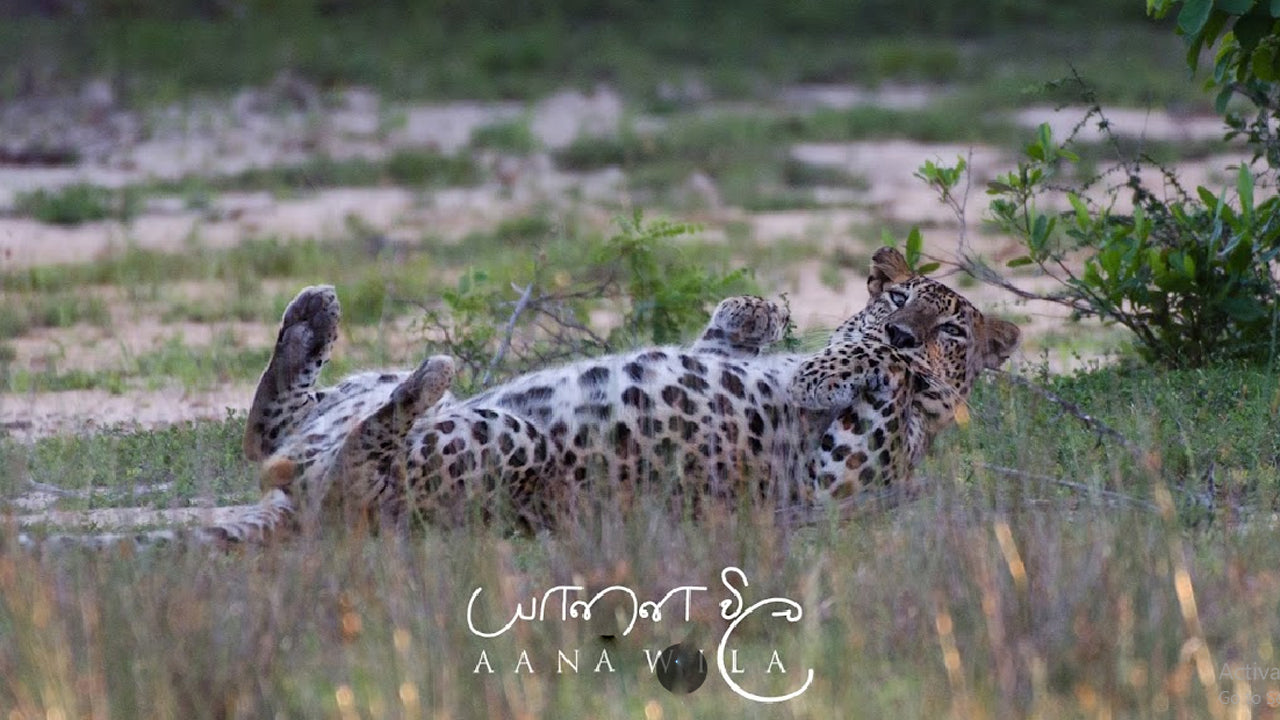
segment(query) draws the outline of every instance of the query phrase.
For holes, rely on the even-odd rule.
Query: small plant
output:
[[[480,170],[470,158],[464,155],[452,156],[432,151],[418,151],[402,150],[389,157],[386,162],[386,173],[390,180],[397,185],[429,185],[440,186],[473,185],[480,181]]]
[[[32,217],[42,222],[60,225],[74,225],[106,219],[131,220],[140,209],[142,198],[140,191],[133,187],[116,190],[88,184],[73,184],[57,190],[42,189],[18,195],[15,202],[15,209],[18,214]]]
[[[1186,38],[1188,48],[1186,63],[1193,72],[1198,69],[1202,50],[1217,46],[1211,78],[1205,83],[1207,88],[1216,90],[1215,109],[1225,116],[1233,135],[1244,136],[1256,152],[1255,157],[1264,157],[1272,169],[1280,169],[1280,135],[1276,131],[1274,122],[1280,115],[1280,34],[1275,25],[1280,18],[1280,3],[1253,0],[1147,0],[1148,13],[1157,18],[1164,17],[1175,5],[1182,4],[1177,16],[1177,32]],[[1244,98],[1254,110],[1253,118],[1246,118],[1243,112],[1229,112],[1229,102],[1236,97]]]
[[[605,240],[588,241],[589,248],[569,254],[540,253],[520,267],[469,268],[453,287],[440,291],[441,305],[424,306],[423,329],[454,357],[460,369],[461,386],[471,391],[517,373],[571,359],[646,343],[673,343],[686,339],[709,319],[708,308],[724,296],[752,290],[749,276],[742,269],[719,273],[687,261],[676,241],[694,233],[694,226],[663,221],[648,222],[639,213],[619,222],[619,232]],[[620,320],[606,335],[594,331],[585,320],[593,309],[617,310]]]
[[[634,342],[672,343],[681,340],[708,320],[706,305],[729,295],[746,284],[748,274],[743,269],[721,274],[681,263],[672,241],[695,232],[696,226],[664,221],[646,222],[638,210],[629,220],[620,220],[620,232],[610,239],[597,259],[600,264],[621,264],[623,271],[623,290],[631,303],[631,310],[614,334],[615,338],[628,337]]]
[[[491,149],[518,155],[527,155],[537,150],[539,146],[538,139],[533,133],[526,118],[481,126],[471,133],[470,145],[474,148]]]

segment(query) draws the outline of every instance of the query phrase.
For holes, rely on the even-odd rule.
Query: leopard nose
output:
[[[890,344],[894,347],[900,349],[910,349],[919,346],[919,340],[914,332],[909,327],[896,323],[887,325],[887,333]]]

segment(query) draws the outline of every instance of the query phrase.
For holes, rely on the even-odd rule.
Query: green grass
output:
[[[981,78],[1023,77],[1016,68],[1065,70],[1065,59],[1089,67],[1103,67],[1096,57],[1122,54],[1127,72],[1099,74],[1119,95],[1138,85],[1148,97],[1183,85],[1180,44],[1166,24],[1156,29],[1142,17],[1142,5],[1096,0],[1068,11],[1054,3],[930,2],[890,3],[850,0],[781,6],[757,1],[730,7],[707,2],[615,3],[607,9],[557,1],[516,9],[500,2],[462,9],[444,2],[413,2],[373,8],[356,4],[295,2],[212,11],[135,2],[128,6],[92,6],[85,13],[52,18],[20,17],[0,27],[0,94],[12,93],[33,80],[54,85],[108,72],[128,77],[131,96],[165,101],[201,91],[224,91],[268,82],[285,68],[324,87],[370,85],[396,97],[535,98],[567,84],[586,86],[605,80],[658,107],[665,102],[658,86],[693,75],[719,97],[753,97],[763,85],[797,82],[953,82]]]
[[[78,507],[134,505],[129,496],[137,486],[171,484],[167,501],[185,506],[198,496],[216,498],[220,503],[237,502],[256,496],[256,470],[241,459],[239,444],[244,422],[242,418],[181,424],[143,432],[130,429],[110,429],[89,434],[44,437],[30,444],[0,436],[5,462],[0,464],[0,488],[6,499],[24,490],[27,479],[71,490],[105,489],[114,493],[88,496]],[[107,498],[95,505],[94,498]]]
[[[933,491],[897,509],[790,530],[751,510],[692,523],[645,504],[626,516],[608,512],[533,538],[507,537],[493,529],[423,530],[408,539],[336,532],[264,552],[218,556],[165,548],[127,559],[112,555],[0,553],[1,704],[38,716],[53,706],[72,716],[97,708],[110,716],[338,715],[347,710],[369,717],[445,713],[458,717],[531,715],[569,717],[657,714],[669,717],[1014,717],[1075,718],[1109,709],[1114,716],[1211,716],[1220,691],[1239,689],[1219,676],[1220,666],[1268,665],[1267,647],[1280,630],[1273,608],[1280,557],[1267,518],[1275,506],[1275,440],[1267,430],[1280,381],[1264,371],[1228,368],[1179,375],[1117,368],[1052,381],[1050,388],[1119,429],[1155,460],[1136,463],[1111,440],[1101,440],[1033,392],[999,381],[979,385],[971,426],[949,430],[922,470]],[[242,500],[257,485],[251,468],[237,459],[241,418],[156,431],[5,443],[0,490],[16,492],[25,477],[75,488],[172,484],[162,504],[182,505],[201,495]],[[684,584],[709,587],[693,597],[690,623],[676,610],[657,623],[642,618],[627,637],[599,622],[560,621],[555,600],[543,622],[524,623],[496,640],[471,635],[466,606],[475,588],[484,588],[474,616],[480,630],[500,627],[518,605],[560,583],[634,588],[645,601]],[[795,625],[760,613],[744,623],[735,637],[744,674],[734,679],[757,692],[784,692],[813,668],[816,682],[801,698],[778,706],[754,705],[731,693],[715,671],[714,650],[725,628],[717,602],[732,597],[719,582],[725,566],[742,567],[752,584],[741,590],[748,603],[771,596],[795,599],[805,614]],[[689,639],[706,650],[713,664],[705,686],[690,696],[672,697],[647,673],[642,652]],[[1209,459],[1216,462],[1218,503],[1213,511],[1189,502]],[[555,673],[557,651],[583,656],[579,673]],[[588,672],[607,647],[616,673]],[[786,676],[763,674],[774,649],[788,671]],[[514,675],[520,652],[527,651],[535,673]],[[1164,487],[1172,491],[1174,516],[1158,513]],[[497,674],[473,673],[483,650]],[[127,504],[129,493],[117,492],[96,496]],[[1209,663],[1202,686],[1196,660]]]
[[[252,289],[241,286],[232,296],[224,301],[211,302],[207,299],[191,299],[183,298],[166,300],[160,316],[161,321],[167,323],[187,322],[205,324],[231,321],[273,323],[279,321],[279,315],[274,310],[285,307],[288,298],[267,299],[252,285]]]
[[[606,543],[587,532],[514,543],[478,532],[431,532],[411,543],[343,537],[260,555],[213,558],[177,553],[127,560],[104,556],[72,557],[52,563],[16,555],[0,577],[1,617],[12,641],[0,649],[8,680],[1,696],[30,715],[54,706],[79,715],[95,701],[114,716],[261,714],[391,717],[444,712],[458,717],[643,715],[766,718],[997,716],[1079,717],[1100,705],[1144,716],[1164,707],[1202,718],[1215,698],[1178,659],[1186,637],[1175,592],[1165,528],[1147,515],[1096,509],[1083,521],[1045,510],[1010,514],[989,505],[950,500],[882,519],[788,535],[755,521],[714,526],[605,524]],[[525,624],[494,641],[477,638],[467,630],[467,599],[476,587],[485,589],[476,616],[483,628],[499,626],[518,604],[554,585],[561,573],[628,585],[649,600],[685,583],[710,588],[694,597],[695,623],[669,616],[656,625],[642,619],[630,635],[604,643],[592,622],[551,620]],[[757,692],[780,693],[797,686],[809,668],[816,682],[801,698],[777,707],[753,704],[728,691],[713,665],[705,686],[690,696],[672,696],[647,672],[643,654],[696,635],[711,660],[724,629],[715,602],[732,598],[719,582],[720,569],[731,563],[747,572],[746,600],[791,597],[806,611],[800,624],[754,616],[733,636],[744,673],[734,679]],[[1205,634],[1216,662],[1237,653],[1253,658],[1277,629],[1274,614],[1238,609],[1240,588],[1276,589],[1265,564],[1278,556],[1258,532],[1230,538],[1194,537],[1236,558],[1235,569],[1193,553],[1189,561]],[[1026,569],[1014,579],[992,528],[1006,528]],[[554,671],[558,651],[584,660],[578,673]],[[613,674],[588,671],[604,648],[610,651]],[[773,650],[786,665],[787,676],[763,674]],[[954,645],[961,667],[949,678],[943,648]],[[534,674],[514,675],[521,650],[529,656]],[[472,673],[483,650],[496,674]],[[129,664],[94,662],[99,658],[129,657]],[[93,694],[76,691],[93,682]]]
[[[390,185],[426,188],[477,184],[481,178],[481,171],[471,158],[465,155],[450,156],[431,150],[398,150],[382,161],[357,158],[340,160],[321,155],[300,164],[250,169],[234,175],[183,179],[155,183],[149,186],[149,191],[170,193],[197,198],[212,191],[269,191],[281,195],[322,188]]]
[[[703,173],[713,180],[725,202],[734,205],[747,205],[764,194],[778,194],[786,190],[786,144],[791,134],[785,122],[758,116],[723,115],[715,118],[676,118],[661,133],[643,134],[627,131],[615,137],[584,137],[554,154],[557,164],[568,170],[589,170],[607,166],[620,166],[627,172],[628,184],[634,196],[646,203],[677,203],[689,193],[683,188],[693,173]]]
[[[810,167],[788,158],[790,145],[803,142],[848,142],[899,138],[930,142],[987,143],[1012,146],[1025,142],[1030,132],[992,114],[989,108],[978,108],[968,96],[940,100],[921,110],[903,111],[874,107],[859,107],[847,110],[819,110],[808,114],[728,113],[673,116],[663,130],[644,133],[626,129],[616,136],[582,137],[553,155],[563,169],[580,171],[618,165],[626,172],[630,189],[644,202],[677,203],[689,193],[684,189],[686,180],[696,171],[712,178],[726,203],[754,210],[814,206],[813,187],[822,186],[860,190],[867,187],[868,179],[833,170]]]
[[[526,155],[535,151],[539,148],[538,138],[533,134],[528,119],[520,119],[486,125],[474,130],[470,140],[470,146],[479,149],[490,149],[520,155]]]
[[[33,296],[8,292],[0,293],[0,339],[19,336],[39,328],[64,328],[79,323],[87,323],[98,326],[108,326],[111,320],[106,301],[96,295],[80,294],[61,289],[55,292]]]
[[[123,370],[94,370],[74,369],[60,370],[55,363],[40,369],[14,367],[9,364],[0,364],[0,390],[11,393],[46,392],[60,392],[82,390],[102,390],[115,394],[121,394],[130,389],[128,380]]]
[[[174,335],[155,349],[138,355],[125,357],[119,367],[96,370],[71,369],[61,370],[53,363],[37,371],[0,363],[0,390],[13,393],[50,392],[73,390],[105,390],[118,395],[132,389],[156,389],[173,383],[189,390],[207,389],[232,382],[246,382],[258,377],[270,357],[270,348],[240,348],[229,335],[217,339],[207,347],[189,347],[179,335]]]
[[[16,215],[32,217],[42,222],[60,225],[77,225],[87,222],[110,219],[127,221],[136,216],[141,207],[143,193],[139,188],[110,189],[87,184],[72,184],[56,190],[41,189],[26,193],[20,193],[15,197],[14,210]]]
[[[328,242],[312,239],[292,241],[273,237],[249,238],[229,249],[214,249],[192,242],[180,252],[168,252],[129,246],[92,263],[35,266],[0,275],[0,290],[17,294],[60,296],[86,286],[99,285],[122,286],[149,297],[156,294],[142,292],[146,288],[156,288],[181,280],[224,281],[248,296],[256,293],[255,283],[263,280],[290,279],[300,284],[347,281],[364,277],[366,273],[383,271],[410,283],[430,259],[420,254],[403,263],[395,263],[390,255],[384,256],[375,239],[360,228],[352,228],[351,234]]]

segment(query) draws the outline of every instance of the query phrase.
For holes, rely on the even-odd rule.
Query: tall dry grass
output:
[[[1003,483],[941,483],[924,497],[888,512],[787,530],[763,513],[720,515],[694,523],[651,507],[622,517],[599,517],[535,538],[505,538],[489,530],[428,531],[408,538],[334,534],[263,551],[224,556],[165,548],[134,555],[0,553],[0,704],[9,718],[202,717],[1019,717],[1228,717],[1219,693],[1246,691],[1243,683],[1219,678],[1221,666],[1267,665],[1279,627],[1280,553],[1270,528],[1249,526],[1226,533],[1189,531],[1156,509],[1114,507],[1089,497],[1020,497]],[[630,635],[621,635],[630,607],[625,601],[587,621],[559,619],[560,603],[553,599],[543,622],[520,622],[495,640],[478,637],[468,629],[467,604],[475,587],[483,588],[473,619],[482,631],[502,627],[517,607],[556,585],[582,585],[593,591],[615,584],[629,586],[645,601],[687,584],[710,588],[693,596],[689,623],[676,603],[659,624],[641,618]],[[754,615],[733,635],[743,673],[734,679],[758,694],[781,694],[800,686],[809,667],[816,679],[802,696],[781,705],[753,704],[730,691],[715,669],[715,649],[727,626],[717,602],[732,597],[719,582],[726,566],[741,567],[752,584],[740,589],[748,603],[767,597],[791,597],[805,610],[799,622]],[[692,695],[672,696],[649,671],[644,654],[687,639],[705,650],[712,670],[704,686]],[[1280,683],[1255,681],[1246,690],[1266,698]],[[578,650],[578,671],[556,672],[560,653],[571,659]],[[775,650],[787,673],[764,672]],[[937,462],[936,478],[964,469]],[[614,672],[595,672],[603,650]]]

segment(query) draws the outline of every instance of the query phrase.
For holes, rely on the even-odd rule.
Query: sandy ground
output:
[[[145,428],[187,420],[224,418],[228,411],[247,411],[253,392],[252,385],[230,385],[210,391],[191,391],[178,387],[155,390],[136,390],[120,395],[98,390],[75,390],[55,393],[7,394],[0,395],[0,429],[21,437],[29,437],[68,432],[91,432],[96,429],[118,426]]]
[[[487,125],[525,119],[545,150],[563,147],[581,135],[616,133],[625,121],[637,127],[658,127],[662,120],[628,117],[621,99],[607,87],[559,93],[537,103],[392,104],[361,88],[324,96],[293,78],[283,77],[267,88],[248,90],[227,101],[194,101],[144,115],[117,107],[108,89],[91,87],[71,101],[11,105],[0,110],[0,150],[33,140],[77,148],[81,161],[67,166],[0,165],[0,211],[11,206],[16,193],[80,182],[114,186],[193,174],[220,174],[302,160],[321,153],[336,157],[382,157],[398,149],[429,147],[448,153],[467,151],[472,132]],[[426,192],[394,188],[336,188],[281,200],[264,193],[222,193],[208,209],[187,210],[181,202],[156,202],[130,223],[101,222],[66,228],[0,214],[0,269],[10,270],[54,263],[91,261],[127,245],[179,252],[193,236],[208,247],[229,247],[252,235],[303,238],[340,234],[353,217],[395,241],[413,242],[427,233],[454,239],[538,208],[569,209],[604,223],[628,201],[624,174],[617,169],[585,174],[561,172],[544,152],[518,159],[482,152],[486,178],[479,186]],[[926,228],[926,250],[944,259],[957,252],[962,234],[971,248],[999,262],[1017,250],[1008,240],[980,232],[984,183],[1011,167],[1014,158],[995,148],[894,141],[835,144],[799,144],[789,151],[798,162],[842,168],[868,181],[868,189],[836,208],[751,214],[732,208],[711,208],[704,219],[711,235],[727,222],[746,222],[757,240],[780,243],[802,240],[865,255],[871,249],[853,238],[868,226],[920,224]],[[145,427],[246,409],[252,388],[231,385],[202,393],[177,389],[0,395],[0,431],[27,438],[125,423]],[[121,316],[109,331],[87,327],[40,331],[4,341],[22,367],[95,370],[179,336],[192,346],[228,340],[245,347],[269,345],[276,329],[255,323],[171,324]],[[801,328],[830,328],[866,303],[862,273],[844,272],[836,289],[822,283],[822,264],[813,260],[779,271],[761,268],[760,277],[787,295]],[[797,110],[872,104],[903,109],[924,107],[944,90],[926,87],[801,86],[781,91],[776,106]],[[1022,362],[1041,363],[1040,339],[1063,329],[1063,314],[1055,308],[1019,305],[993,287],[966,287],[963,291],[984,309],[1017,317],[1027,333]],[[1177,141],[1221,136],[1221,126],[1214,119],[1175,117],[1165,113],[1113,110],[1108,114],[1117,133]],[[963,226],[912,173],[926,159],[952,164],[958,156],[967,158],[972,175],[970,207]],[[1237,157],[1217,157],[1178,166],[1187,184],[1222,185]],[[1063,135],[1080,114],[1030,107],[1015,118],[1030,127],[1047,120]],[[216,288],[191,287],[214,303],[226,295]],[[1052,358],[1053,367],[1071,367],[1075,358]]]

